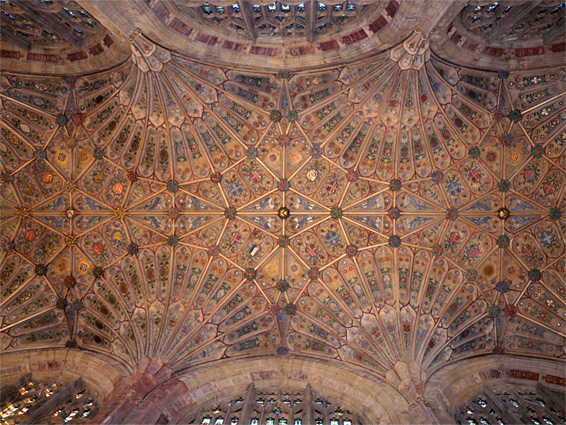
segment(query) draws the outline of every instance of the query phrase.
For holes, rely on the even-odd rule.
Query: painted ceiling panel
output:
[[[133,61],[99,74],[77,79],[50,79],[8,74],[2,76],[1,183],[1,329],[3,351],[59,346],[98,351],[133,365],[144,357],[159,357],[178,370],[227,357],[270,355],[300,355],[333,359],[355,365],[383,379],[398,361],[416,362],[424,372],[452,360],[496,351],[548,358],[565,358],[565,144],[564,71],[483,72],[457,68],[429,54],[428,41],[417,33],[390,53],[354,65],[318,72],[266,74],[207,67],[158,47],[139,34],[132,43]]]

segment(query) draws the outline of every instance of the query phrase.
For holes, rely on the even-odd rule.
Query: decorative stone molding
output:
[[[128,38],[132,53],[132,61],[139,67],[142,72],[146,72],[150,71],[159,72],[162,70],[164,64],[171,60],[171,55],[169,51],[158,46],[143,35],[140,29],[136,28],[132,34]]]
[[[402,394],[409,404],[421,402],[424,391],[424,382],[426,381],[426,377],[425,373],[421,371],[420,366],[415,362],[402,362],[400,361],[395,364],[394,368],[386,372],[387,381]]]
[[[419,27],[416,27],[413,34],[399,46],[390,51],[390,57],[393,61],[397,62],[401,70],[413,69],[417,70],[421,69],[430,58],[429,40],[429,36],[423,33]]]
[[[122,379],[114,389],[102,403],[102,407],[98,414],[93,418],[93,423],[101,423],[105,424],[116,423],[127,423],[126,418],[131,414],[134,409],[142,406],[144,402],[144,398],[154,389],[169,379],[171,375],[171,369],[163,365],[163,362],[158,358],[149,359],[145,357],[135,366],[131,378]]]

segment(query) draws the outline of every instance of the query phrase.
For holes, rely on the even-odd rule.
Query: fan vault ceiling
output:
[[[564,233],[566,112],[564,105],[564,69],[489,72],[456,67],[431,54],[428,38],[417,31],[395,48],[370,60],[314,72],[253,73],[205,65],[155,45],[138,31],[131,39],[132,60],[105,72],[86,76],[59,78],[7,73],[2,75],[1,182],[1,346],[3,352],[63,346],[99,352],[132,367],[145,357],[158,358],[177,372],[220,359],[256,356],[300,356],[341,361],[397,386],[405,368],[415,384],[409,399],[420,393],[427,376],[448,362],[492,352],[564,360],[565,279]]]

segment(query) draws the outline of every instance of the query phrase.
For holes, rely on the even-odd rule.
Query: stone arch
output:
[[[56,417],[56,423],[74,421],[83,423],[92,419],[100,410],[107,396],[117,388],[129,372],[121,365],[98,354],[75,350],[51,349],[30,351],[23,353],[5,353],[0,358],[2,382],[0,394],[2,417],[10,423],[46,423]]]
[[[83,379],[87,388],[101,401],[112,392],[117,385],[132,372],[122,364],[112,359],[97,353],[82,350],[64,349],[45,349],[43,350],[32,350],[24,352],[3,353],[0,358],[0,375],[5,383],[15,382],[25,375],[29,374],[41,380],[57,378],[70,383],[80,378]]]
[[[365,376],[332,363],[303,359],[266,358],[268,359],[244,359],[200,368],[177,376],[161,385],[144,398],[142,405],[127,418],[127,423],[179,423],[191,410],[218,400],[223,400],[245,392],[251,383],[258,389],[283,388],[287,390],[303,391],[308,383],[316,393],[324,394],[328,399],[339,403],[342,408],[356,412],[370,424],[398,423],[403,414],[409,408],[406,400],[388,384],[371,377]]]
[[[453,363],[437,371],[430,376],[425,387],[425,397],[437,414],[441,422],[454,422],[454,416],[463,403],[481,393],[483,387],[496,388],[509,384],[536,388],[537,384],[545,385],[552,390],[565,393],[564,362],[514,356],[504,356],[492,355],[483,357],[468,359]]]

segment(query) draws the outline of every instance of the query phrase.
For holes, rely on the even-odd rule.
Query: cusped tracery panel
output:
[[[564,2],[548,0],[541,2],[510,2],[506,1],[489,3],[471,2],[466,4],[461,13],[461,22],[468,30],[478,35],[485,37],[490,41],[515,40],[527,41],[542,37],[545,42],[557,41],[560,34],[563,34],[564,14]]]
[[[317,425],[357,425],[363,423],[362,415],[344,408],[334,401],[329,401],[324,395],[314,391],[308,386],[302,391],[291,390],[282,388],[262,389],[257,389],[251,384],[245,393],[235,396],[230,400],[216,402],[207,406],[200,406],[192,410],[179,422],[204,425],[221,425],[225,424],[234,425],[246,423],[253,425],[301,425],[309,423]]]
[[[557,424],[565,421],[564,407],[562,402],[563,394],[552,390],[539,383],[536,388],[517,386],[500,386],[496,388],[484,388],[481,393],[466,402],[455,415],[458,424],[467,424],[471,425],[488,424],[504,425],[512,423]]]

